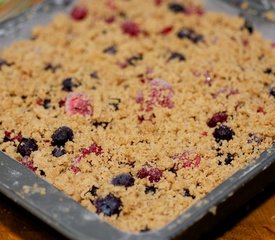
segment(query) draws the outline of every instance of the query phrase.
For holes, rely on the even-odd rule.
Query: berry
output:
[[[77,87],[77,85],[72,82],[72,78],[68,78],[64,80],[63,79],[62,86],[62,90],[68,92],[72,92],[74,87]]]
[[[134,177],[130,174],[121,174],[117,176],[112,179],[112,184],[116,186],[123,186],[128,187],[133,186],[135,181]]]
[[[212,118],[208,120],[207,125],[211,128],[212,128],[216,127],[218,123],[222,123],[227,121],[228,117],[227,113],[225,112],[217,112],[219,113],[215,113],[212,117]]]
[[[52,155],[58,158],[66,154],[66,153],[65,149],[59,147],[55,147],[53,151],[52,150]]]
[[[76,6],[72,9],[71,14],[71,16],[74,20],[79,21],[80,21],[86,18],[88,14],[88,9],[86,7],[82,6]]]
[[[89,99],[85,94],[72,92],[67,96],[65,104],[65,108],[66,112],[70,115],[74,115],[78,114],[86,116],[87,115],[91,115],[93,111],[91,104]]]
[[[29,158],[29,156],[24,156],[21,160],[21,164],[29,169],[34,172],[37,170],[37,166],[36,168],[34,165],[33,159]]]
[[[30,156],[32,152],[36,151],[38,150],[38,146],[36,142],[37,141],[31,138],[23,138],[19,144],[17,148],[17,154],[18,152],[21,156],[25,157],[26,156]]]
[[[181,61],[185,61],[186,59],[184,55],[178,52],[172,52],[169,58],[168,57],[168,61],[175,60]]]
[[[163,28],[160,33],[163,35],[167,35],[173,31],[173,26],[168,26],[164,28]]]
[[[155,194],[157,189],[158,188],[156,188],[153,186],[146,186],[145,190],[145,194],[150,194],[148,193]]]
[[[253,34],[254,30],[254,29],[253,25],[251,21],[247,19],[246,18],[243,26],[242,29],[246,29],[249,33],[249,34]]]
[[[113,46],[109,47],[103,50],[103,54],[104,53],[111,55],[115,55],[117,53],[117,49],[116,46]]]
[[[135,22],[127,21],[123,23],[121,27],[123,32],[126,34],[127,34],[132,37],[137,37],[140,33],[141,32],[139,27]]]
[[[120,199],[121,198],[116,197],[112,194],[108,194],[106,197],[102,198],[98,198],[95,202],[95,206],[97,210],[96,213],[98,214],[102,213],[107,216],[111,216],[115,214],[119,215],[119,214],[122,209],[122,203]]]
[[[63,126],[55,130],[55,131],[52,136],[52,145],[55,146],[64,146],[67,141],[72,141],[74,136],[72,129],[68,128],[70,127]]]
[[[168,6],[169,10],[170,10],[175,13],[177,13],[184,12],[185,8],[183,5],[176,3],[170,3]]]
[[[143,166],[137,174],[137,177],[141,179],[148,177],[150,178],[148,178],[150,182],[159,182],[162,176],[163,172],[157,168],[152,168],[152,167],[148,165],[144,165],[146,166]]]
[[[226,140],[228,141],[233,139],[233,135],[235,135],[234,131],[230,128],[224,125],[221,126],[215,129],[213,135],[217,142],[219,142],[221,140]]]
[[[227,165],[231,164],[231,163],[234,159],[234,154],[228,153],[227,156],[224,161],[225,165]]]
[[[198,34],[193,30],[189,28],[182,28],[177,34],[178,38],[181,39],[185,39],[185,38],[190,40],[191,41],[196,44],[199,42],[203,41],[204,38],[203,37],[201,34]]]
[[[273,87],[271,87],[269,91],[270,96],[273,96],[275,99],[275,86]]]
[[[190,190],[186,188],[184,188],[183,191],[183,196],[186,197],[192,197],[190,198],[195,199],[195,196],[190,194]]]

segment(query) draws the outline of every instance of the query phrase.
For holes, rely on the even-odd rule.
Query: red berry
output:
[[[208,120],[207,125],[211,128],[216,127],[218,123],[222,123],[227,121],[228,117],[227,113],[225,112],[217,112],[219,113],[215,113],[212,117],[212,118]]]
[[[159,170],[158,168],[154,168],[149,165],[144,165],[146,166],[143,166],[137,174],[137,177],[141,179],[148,177],[150,178],[148,178],[150,182],[159,182],[162,176],[163,172],[164,171]]]
[[[88,9],[86,7],[82,6],[76,6],[72,9],[71,13],[71,17],[75,20],[78,21],[82,20],[86,18],[88,14]]]
[[[135,22],[129,21],[127,21],[123,23],[121,27],[123,32],[126,34],[130,35],[132,37],[137,37],[140,33],[141,32],[139,27]]]
[[[34,166],[34,163],[32,159],[27,156],[26,156],[22,158],[21,163],[22,165],[28,168],[32,171],[33,171],[33,172],[37,170],[37,167]]]
[[[163,35],[167,35],[173,31],[173,26],[168,26],[164,28],[163,28],[160,33]]]
[[[86,116],[86,115],[90,115],[93,113],[93,109],[89,99],[85,94],[79,93],[70,93],[67,97],[65,104],[65,108],[66,112],[70,115],[74,115],[78,114]]]

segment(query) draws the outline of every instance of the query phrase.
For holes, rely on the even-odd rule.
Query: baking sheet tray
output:
[[[13,159],[0,152],[0,191],[70,239],[91,240],[154,240],[183,239],[196,239],[200,237],[228,215],[260,191],[264,186],[275,183],[275,144],[269,150],[262,154],[260,158],[256,160],[248,166],[240,170],[228,179],[169,224],[160,230],[136,234],[122,232],[100,219],[97,215],[92,213],[51,185]],[[22,14],[18,17],[0,24],[0,50],[15,40],[30,37],[30,31],[33,26],[39,24],[44,24],[49,21],[52,15],[58,11],[67,11],[73,1],[65,0],[47,1],[42,4],[36,6],[26,13]],[[235,9],[218,0],[205,0],[206,9],[222,11],[232,14],[240,13]],[[275,40],[275,25],[271,23],[268,24],[258,19],[255,24],[263,33],[266,37]]]

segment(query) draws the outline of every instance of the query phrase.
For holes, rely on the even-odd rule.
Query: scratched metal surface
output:
[[[100,219],[97,215],[90,212],[51,185],[24,167],[16,161],[8,157],[4,153],[0,152],[0,191],[17,203],[22,206],[70,239],[93,240],[125,240],[129,239],[134,240],[165,240],[172,239],[183,234],[189,230],[196,231],[196,236],[200,236],[202,233],[201,227],[197,229],[193,227],[200,222],[207,227],[208,224],[206,216],[210,213],[217,222],[221,204],[228,203],[237,207],[237,203],[230,201],[235,194],[254,179],[261,174],[266,173],[261,179],[262,186],[275,181],[275,174],[274,170],[275,162],[275,144],[271,149],[266,152],[257,160],[245,168],[239,171],[211,192],[204,198],[185,212],[172,222],[165,227],[159,230],[146,233],[135,234],[125,233],[114,228]],[[53,0],[37,6],[30,11],[19,16],[11,21],[0,23],[0,48],[4,47],[16,40],[24,38],[29,38],[31,29],[34,25],[41,24],[46,24],[57,11],[68,11],[70,4],[74,1],[68,0]],[[218,0],[205,0],[206,8],[213,10],[226,12],[235,15],[240,14],[234,8]],[[272,24],[267,24],[260,20],[254,23],[263,33],[267,38],[275,40],[275,26]]]

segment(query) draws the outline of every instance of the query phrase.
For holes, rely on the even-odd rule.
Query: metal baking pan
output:
[[[89,211],[63,193],[17,162],[0,151],[0,192],[10,198],[55,229],[70,239],[88,240],[159,240],[182,239],[197,239],[201,237],[223,219],[225,218],[259,192],[266,186],[275,183],[275,143],[270,149],[265,152],[256,160],[244,168],[238,171],[173,221],[159,230],[136,234],[128,233],[120,231],[102,220],[95,214]],[[15,18],[4,22],[0,24],[0,49],[10,44],[12,41],[30,37],[30,30],[34,25],[47,23],[53,14],[60,10],[64,11],[68,10],[73,1],[67,0],[58,0],[56,1],[47,1],[37,6]],[[239,14],[238,10],[218,0],[205,0],[207,9],[222,11],[232,14]],[[256,24],[266,37],[275,39],[275,25],[265,23],[260,19]]]

